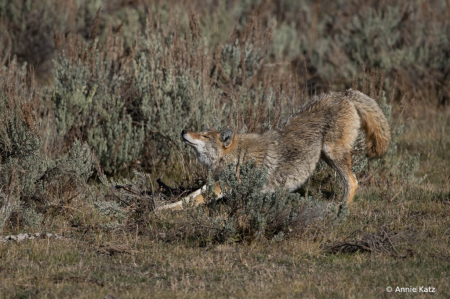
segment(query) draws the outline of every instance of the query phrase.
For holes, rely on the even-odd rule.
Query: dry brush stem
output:
[[[377,233],[365,233],[358,229],[352,233],[342,241],[335,242],[334,244],[328,244],[323,246],[323,249],[328,253],[334,254],[345,253],[354,253],[360,251],[365,252],[369,252],[372,254],[378,253],[394,255],[396,257],[405,258],[406,256],[399,253],[394,243],[393,239],[396,240],[403,233],[398,233],[388,232],[383,224],[379,229]]]

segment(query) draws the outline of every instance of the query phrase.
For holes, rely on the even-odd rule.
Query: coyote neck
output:
[[[236,165],[241,165],[250,160],[254,160],[258,166],[263,166],[265,157],[266,157],[269,144],[265,142],[268,137],[267,134],[273,134],[272,132],[268,132],[263,134],[247,134],[235,135],[232,145],[227,149],[223,153],[223,154],[213,166],[212,164],[212,170],[215,175],[219,175],[228,165],[232,163]]]

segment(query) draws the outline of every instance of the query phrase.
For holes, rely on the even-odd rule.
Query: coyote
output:
[[[215,192],[219,199],[222,195],[218,181],[218,176],[230,163],[241,165],[247,161],[254,159],[256,166],[266,167],[268,171],[268,182],[263,191],[268,192],[274,191],[278,186],[283,186],[290,191],[297,189],[312,175],[320,158],[338,172],[344,183],[344,190],[343,204],[350,203],[353,199],[358,183],[351,169],[351,152],[360,128],[366,132],[367,158],[378,158],[387,151],[391,136],[389,124],[385,116],[375,100],[360,92],[349,89],[343,92],[334,92],[315,97],[304,105],[292,120],[285,125],[283,129],[268,131],[262,134],[237,134],[229,127],[219,132],[207,127],[207,131],[197,132],[191,132],[183,130],[181,135],[184,142],[193,147],[196,152],[198,161],[205,167],[211,170],[216,179]],[[193,198],[196,204],[205,202],[201,193],[207,188],[203,187],[189,195],[185,199]],[[182,201],[162,206],[161,209],[182,209]]]

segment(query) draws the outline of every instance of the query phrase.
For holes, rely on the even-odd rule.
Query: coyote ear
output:
[[[232,129],[228,128],[225,128],[220,134],[220,139],[224,146],[227,148],[231,145],[233,139],[234,133]]]
[[[206,131],[213,131],[214,129],[210,126],[208,122],[207,122],[205,127]]]

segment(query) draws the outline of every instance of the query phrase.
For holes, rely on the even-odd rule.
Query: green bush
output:
[[[18,67],[16,61],[11,61],[9,68],[1,66],[0,73],[0,185],[0,197],[2,205],[0,209],[0,230],[1,230],[13,211],[17,209],[20,205],[20,197],[24,194],[29,194],[33,192],[34,187],[34,183],[39,177],[42,167],[38,154],[40,146],[40,142],[37,124],[37,117],[36,112],[39,103],[37,99],[35,86],[33,81],[26,81],[31,78],[27,76],[26,67]]]
[[[196,2],[167,4],[141,1],[136,5],[121,1],[72,1],[68,3],[57,0],[36,1],[0,1],[0,30],[1,52],[17,56],[10,61],[8,55],[2,56],[0,119],[0,193],[3,225],[13,211],[30,226],[42,221],[41,213],[48,204],[47,198],[60,198],[74,190],[79,190],[76,197],[101,215],[109,228],[118,227],[137,215],[126,211],[130,207],[142,209],[137,202],[149,199],[141,196],[130,198],[123,194],[110,192],[114,181],[101,176],[103,185],[87,184],[95,154],[107,175],[123,176],[131,168],[138,168],[139,173],[149,172],[147,185],[163,175],[168,182],[178,184],[188,177],[190,184],[203,175],[191,150],[179,140],[182,129],[201,130],[208,121],[216,130],[228,125],[240,133],[279,129],[315,91],[350,87],[362,66],[381,69],[386,75],[374,84],[363,83],[363,91],[380,101],[393,127],[393,140],[386,157],[369,163],[375,184],[382,186],[387,177],[397,182],[421,180],[414,175],[419,164],[418,155],[399,159],[398,139],[403,127],[395,125],[390,110],[394,97],[388,103],[380,90],[395,88],[394,77],[398,76],[398,83],[406,92],[437,92],[443,100],[448,90],[448,56],[450,45],[446,32],[448,25],[443,12],[445,3],[437,1],[429,4],[439,8],[430,19],[425,4],[418,2],[369,2],[365,5],[340,1],[329,4],[317,4],[313,1],[243,1],[238,3]],[[252,178],[238,183],[229,172],[220,180],[224,187],[233,185],[220,214],[212,202],[209,218],[217,239],[244,238],[279,238],[290,231],[295,222],[281,223],[276,219],[304,219],[293,214],[310,207],[310,190],[316,199],[327,195],[327,187],[337,177],[326,167],[320,164],[318,170],[302,191],[309,200],[301,200],[280,190],[273,194],[259,195],[265,176],[253,169]],[[364,146],[361,134],[356,150],[354,170],[359,179],[367,177],[368,162],[364,157]],[[44,93],[35,85],[32,76],[27,76],[27,69],[35,68],[40,77],[46,68],[54,76]],[[130,184],[145,190],[143,180],[135,178]],[[29,63],[19,68],[17,61]],[[372,95],[375,84],[379,91]],[[79,223],[79,214],[73,222]]]
[[[73,190],[86,183],[91,174],[93,162],[90,150],[86,144],[82,145],[78,140],[74,143],[68,154],[62,155],[55,159],[49,157],[47,153],[43,153],[41,149],[41,130],[38,118],[41,101],[41,92],[36,86],[33,74],[27,73],[26,67],[19,67],[13,59],[8,68],[2,67],[0,73],[0,164],[0,230],[2,229],[13,212],[21,213],[23,210],[24,224],[36,225],[43,218],[34,210],[38,202],[42,211],[49,202],[51,197],[59,192]]]
[[[172,34],[166,35],[159,31],[155,32],[146,31],[147,37],[141,37],[135,47],[135,52],[128,56],[123,49],[121,35],[116,35],[107,40],[106,44],[86,43],[77,38],[69,39],[65,44],[70,45],[63,49],[57,57],[55,68],[55,87],[53,99],[55,106],[56,125],[59,135],[70,143],[75,137],[89,142],[105,170],[110,173],[123,169],[142,157],[144,144],[155,138],[160,143],[165,143],[165,150],[172,148],[170,143],[180,146],[179,135],[183,128],[206,123],[205,116],[211,115],[211,103],[204,99],[208,94],[201,82],[201,72],[187,69],[183,66],[181,61],[174,61],[167,58],[184,49],[171,49],[170,44],[176,39],[183,43],[187,42]],[[79,59],[79,53],[85,53],[84,59]],[[101,48],[105,46],[111,46],[105,51]],[[196,54],[200,51],[194,49]]]
[[[282,187],[271,193],[261,193],[267,181],[267,170],[257,168],[251,160],[239,168],[239,180],[235,165],[229,165],[220,176],[219,182],[223,193],[223,199],[217,200],[214,191],[214,182],[209,175],[205,195],[206,209],[202,208],[193,209],[191,202],[185,202],[184,207],[191,218],[198,223],[202,223],[193,234],[210,242],[224,242],[249,241],[257,239],[265,239],[279,241],[287,236],[300,234],[315,221],[336,219],[337,204],[320,202],[311,197],[301,198],[299,194],[286,192]]]
[[[149,21],[145,30],[128,54],[124,48],[122,34],[111,34],[105,42],[85,42],[77,37],[61,38],[59,51],[55,63],[55,89],[50,91],[55,108],[56,127],[59,135],[69,145],[76,139],[88,141],[106,172],[111,173],[125,169],[135,162],[142,161],[147,165],[152,161],[160,161],[167,166],[179,159],[179,151],[183,146],[180,140],[180,133],[184,128],[200,129],[208,122],[215,127],[219,127],[227,122],[233,125],[240,124],[241,130],[260,129],[265,126],[274,126],[275,110],[270,90],[248,86],[241,86],[242,82],[236,82],[236,74],[247,74],[247,78],[255,77],[262,59],[263,48],[258,48],[250,41],[241,46],[237,41],[235,46],[223,45],[220,63],[234,80],[218,88],[209,74],[214,67],[212,56],[202,39],[197,18],[191,15],[191,30],[182,35],[169,28],[153,29],[154,24]],[[241,51],[245,51],[246,72],[240,69]],[[232,92],[232,105],[225,105],[223,95]],[[251,118],[252,123],[244,123]],[[257,113],[264,116],[258,118]]]
[[[301,83],[311,85],[312,90],[325,90],[328,86],[338,90],[349,86],[363,65],[369,69],[379,68],[385,75],[385,82],[390,89],[396,77],[410,89],[409,97],[414,96],[422,100],[426,87],[430,84],[436,89],[438,100],[448,101],[448,72],[450,68],[447,57],[450,50],[450,39],[448,38],[447,5],[445,1],[433,1],[425,3],[418,1],[390,1],[382,2],[370,1],[361,5],[352,2],[340,1],[318,4],[314,1],[283,1],[283,10],[278,12],[278,24],[273,34],[272,55],[281,60],[293,61],[301,78],[307,81]],[[294,50],[291,45],[296,45]]]
[[[129,72],[125,71],[120,72],[117,65],[118,61],[114,60],[121,52],[102,53],[93,45],[89,46],[81,40],[70,39],[71,46],[79,42],[76,54],[71,57],[69,47],[62,50],[55,62],[55,86],[52,97],[55,105],[55,119],[57,132],[66,143],[70,144],[77,138],[88,142],[95,152],[105,170],[111,172],[116,168],[120,169],[124,165],[136,160],[142,149],[145,131],[143,123],[133,124],[133,120],[127,112],[128,106],[126,105],[128,100],[122,93],[127,83]],[[77,54],[84,52],[86,56],[82,59],[78,58]],[[114,49],[123,50],[121,45]],[[122,40],[115,39],[120,44]]]

